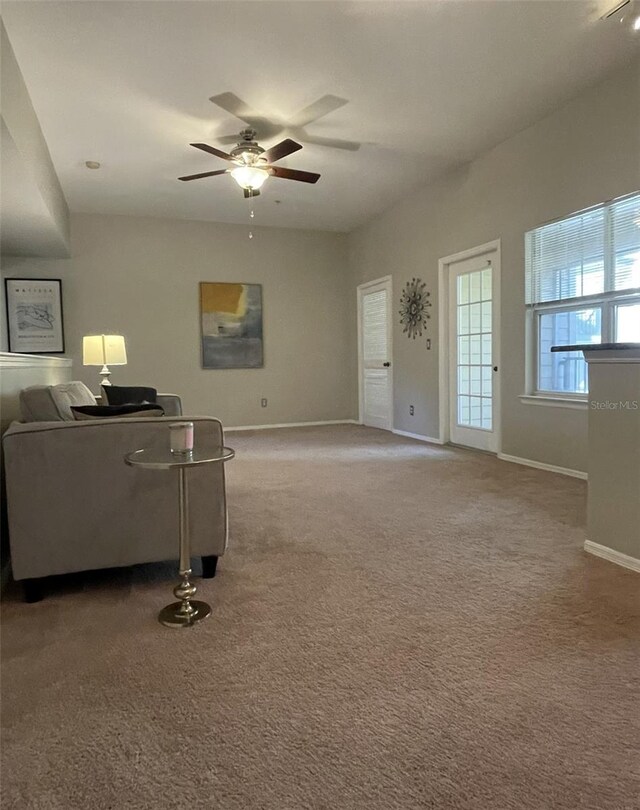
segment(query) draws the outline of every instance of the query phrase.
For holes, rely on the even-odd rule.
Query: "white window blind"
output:
[[[387,293],[385,289],[370,293],[363,296],[363,355],[365,362],[386,361],[388,352],[387,305]]]
[[[640,193],[639,193],[612,203],[610,207],[613,274],[613,290],[620,291],[632,288],[640,288]]]
[[[612,292],[619,292],[640,287],[640,192],[627,197],[589,209],[556,222],[535,229],[526,233],[526,304],[535,304],[572,299]]]

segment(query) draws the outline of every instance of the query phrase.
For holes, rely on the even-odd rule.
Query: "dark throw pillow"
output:
[[[76,421],[93,420],[109,418],[136,417],[159,417],[164,415],[164,409],[160,405],[149,403],[142,404],[130,404],[114,406],[109,405],[105,406],[100,405],[92,406],[72,406],[71,410]]]
[[[111,406],[117,406],[135,404],[157,403],[157,390],[151,387],[135,386],[117,386],[111,385],[102,387],[102,394],[107,404]]]

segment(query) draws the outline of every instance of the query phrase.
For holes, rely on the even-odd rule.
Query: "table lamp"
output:
[[[92,335],[83,337],[83,365],[102,366],[101,373],[101,386],[111,385],[109,378],[110,374],[109,365],[127,365],[127,360],[124,336],[119,335]]]

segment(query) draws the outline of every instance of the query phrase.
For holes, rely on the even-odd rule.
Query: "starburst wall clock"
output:
[[[426,328],[426,320],[430,318],[429,309],[431,305],[429,292],[425,290],[426,283],[414,277],[406,285],[401,295],[400,306],[400,322],[403,327],[403,332],[410,338],[420,337]]]

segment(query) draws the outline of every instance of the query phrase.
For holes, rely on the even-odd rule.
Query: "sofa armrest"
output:
[[[177,416],[182,416],[182,405],[180,396],[169,393],[157,393],[157,403],[163,407],[165,415],[174,417]]]
[[[2,437],[5,464],[10,543],[14,578],[23,579],[91,569],[176,559],[178,551],[178,480],[175,471],[149,471],[129,467],[123,462],[126,454],[142,448],[169,447],[169,426],[175,416],[118,418],[72,422],[13,423]],[[191,555],[223,555],[227,542],[227,523],[224,464],[207,464],[189,473]],[[214,454],[224,445],[221,421],[211,417],[188,417],[194,424],[196,445]]]

